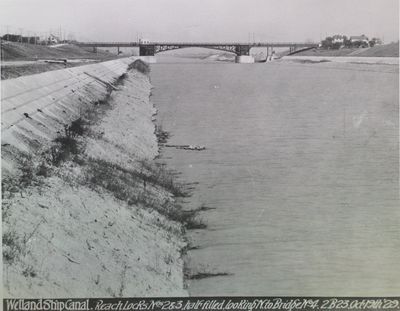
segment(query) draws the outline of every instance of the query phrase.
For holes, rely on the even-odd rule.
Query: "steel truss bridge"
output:
[[[271,47],[271,49],[276,48],[288,48],[290,54],[296,51],[317,47],[318,43],[286,42],[271,42],[249,43],[240,43],[236,42],[232,43],[208,42],[158,42],[145,43],[133,42],[80,42],[76,44],[82,47],[92,47],[94,52],[96,52],[98,47],[117,47],[119,54],[119,48],[126,47],[138,47],[140,56],[153,56],[158,53],[173,50],[192,47],[196,47],[219,50],[236,54],[237,56],[250,55],[250,49],[256,47],[263,47],[267,48],[267,53]]]

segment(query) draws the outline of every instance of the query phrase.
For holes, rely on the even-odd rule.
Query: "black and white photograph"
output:
[[[1,82],[1,180],[2,284],[0,288],[3,310],[19,310],[170,310],[400,310],[399,96],[399,0],[0,0]]]

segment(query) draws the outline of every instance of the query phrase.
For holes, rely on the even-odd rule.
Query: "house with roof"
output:
[[[378,38],[375,37],[370,40],[372,41],[374,45],[382,45],[383,43],[381,39],[379,38]]]
[[[3,40],[15,42],[20,42],[22,41],[22,37],[21,35],[9,34],[10,33],[3,35],[2,38]]]
[[[52,34],[50,34],[50,36],[48,38],[48,44],[56,44],[60,43],[60,41],[59,37],[56,36]]]
[[[351,36],[350,39],[351,43],[356,43],[356,42],[360,43],[364,43],[368,44],[369,42],[369,41],[368,37],[363,34],[364,35],[358,36]]]

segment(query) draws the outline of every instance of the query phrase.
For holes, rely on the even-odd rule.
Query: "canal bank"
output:
[[[183,254],[186,248],[184,235],[186,224],[194,219],[182,212],[175,198],[188,195],[184,186],[176,182],[172,173],[152,160],[158,155],[157,137],[153,120],[156,110],[149,101],[151,87],[147,73],[148,67],[134,58],[127,58],[102,63],[49,72],[8,80],[2,83],[2,169],[3,279],[4,297],[111,297],[186,296],[183,274]]]

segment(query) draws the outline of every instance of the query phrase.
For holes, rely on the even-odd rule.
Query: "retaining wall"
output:
[[[13,171],[13,158],[16,150],[30,153],[35,146],[47,147],[59,132],[64,131],[64,126],[73,120],[79,118],[80,111],[84,105],[92,104],[106,96],[108,88],[112,88],[111,83],[120,76],[127,71],[128,65],[138,58],[130,57],[105,62],[58,70],[1,81],[1,113],[2,147],[3,173],[7,174]]]

